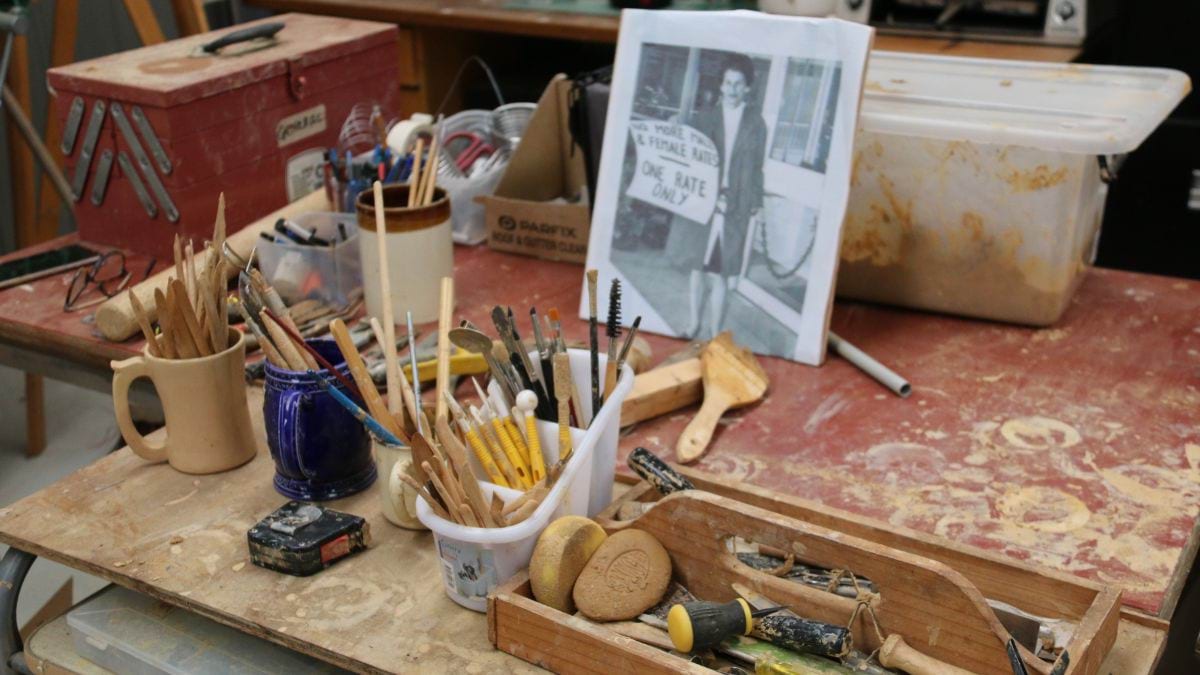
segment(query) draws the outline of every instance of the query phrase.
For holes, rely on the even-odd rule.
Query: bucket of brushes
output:
[[[478,491],[489,512],[475,516],[470,509],[455,509],[456,495],[463,487],[431,480],[434,490],[422,490],[417,502],[417,516],[434,534],[435,545],[443,566],[443,583],[448,596],[462,606],[485,613],[487,593],[528,565],[537,538],[550,522],[564,515],[594,515],[611,497],[622,403],[632,388],[634,375],[628,366],[608,371],[617,378],[594,416],[590,402],[577,391],[587,391],[591,367],[589,350],[565,349],[550,355],[553,365],[531,389],[513,385],[513,381],[493,379],[475,406],[448,398],[450,416],[460,432],[473,475],[488,478],[478,482]],[[607,357],[601,353],[601,375],[605,375]],[[531,363],[538,363],[539,352],[532,352]]]

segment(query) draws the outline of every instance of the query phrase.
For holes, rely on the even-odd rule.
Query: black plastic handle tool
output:
[[[286,26],[281,21],[261,24],[248,28],[231,32],[203,45],[201,48],[204,53],[215,54],[223,48],[235,44],[262,38],[272,38]]]

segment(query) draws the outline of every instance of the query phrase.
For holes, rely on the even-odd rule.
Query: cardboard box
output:
[[[579,196],[587,191],[583,153],[577,147],[572,151],[568,99],[571,83],[562,73],[552,80],[539,101],[538,106],[494,194],[477,198],[484,204],[489,246],[496,250],[522,254],[550,260],[585,263],[590,226],[590,213],[586,199]]]

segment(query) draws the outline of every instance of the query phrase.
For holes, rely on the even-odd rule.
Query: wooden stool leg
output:
[[[39,455],[45,449],[46,435],[44,414],[43,377],[35,374],[25,373],[27,442],[26,455],[30,457]]]

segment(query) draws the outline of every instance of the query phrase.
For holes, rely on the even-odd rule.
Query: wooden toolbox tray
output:
[[[1009,635],[985,601],[986,596],[1041,617],[1066,620],[1077,625],[1066,649],[1071,659],[1065,673],[1089,675],[1099,672],[1150,672],[1165,642],[1166,622],[1120,607],[1120,591],[1068,575],[1040,569],[952,542],[685,468],[681,470],[699,489],[673,494],[634,520],[618,521],[615,516],[627,502],[660,500],[658,493],[644,483],[635,486],[596,517],[609,533],[633,526],[653,534],[670,552],[676,578],[701,599],[725,601],[735,597],[731,585],[739,582],[804,616],[843,626],[854,611],[855,601],[743,566],[729,550],[727,541],[734,536],[796,553],[796,561],[833,569],[844,569],[874,581],[881,597],[874,605],[884,635],[898,633],[914,648],[935,658],[978,673],[1012,674],[1005,648]],[[616,634],[599,625],[556,611],[533,600],[527,575],[523,573],[498,587],[488,601],[489,639],[498,649],[550,670],[566,672],[712,672],[659,650]],[[870,653],[880,642],[862,614],[851,627],[855,648]],[[1020,649],[1029,673],[1048,674],[1053,666]],[[1119,631],[1125,644],[1109,655]]]

